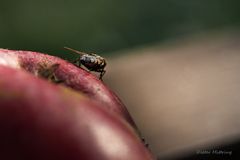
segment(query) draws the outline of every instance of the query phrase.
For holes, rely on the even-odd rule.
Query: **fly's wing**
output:
[[[67,47],[63,47],[66,49],[76,53],[82,56],[82,55],[86,54],[86,53],[78,51],[74,49]]]

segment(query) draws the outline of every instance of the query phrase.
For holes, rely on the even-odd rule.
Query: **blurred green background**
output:
[[[231,27],[240,28],[240,1],[236,0],[179,0],[98,0],[43,0],[39,1],[31,0],[1,0],[0,11],[0,47],[3,48],[29,50],[44,52],[51,54],[57,54],[62,57],[69,56],[63,48],[63,45],[87,52],[94,52],[102,54],[110,54],[122,49],[132,48],[138,46],[162,42],[174,38],[204,31],[215,30]]]

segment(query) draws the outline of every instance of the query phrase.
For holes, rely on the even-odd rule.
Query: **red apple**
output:
[[[38,53],[26,51],[20,51],[0,50],[0,154],[0,159],[8,159],[12,160],[23,159],[72,159],[97,160],[101,159],[112,160],[146,160],[154,158],[146,147],[145,147],[135,129],[135,125],[124,106],[116,96],[100,81],[94,76],[88,72],[56,57]],[[38,77],[40,66],[51,66],[58,62],[59,66],[53,73],[58,79],[62,80],[64,85],[56,85]],[[65,87],[66,86],[71,87],[72,89]]]

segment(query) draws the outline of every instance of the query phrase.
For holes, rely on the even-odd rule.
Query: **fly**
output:
[[[79,64],[78,67],[81,67],[81,65],[85,66],[89,71],[100,72],[100,74],[99,79],[102,80],[102,78],[106,71],[105,70],[106,64],[107,64],[105,59],[102,57],[98,55],[93,53],[88,53],[90,54],[82,52],[81,52],[71,48],[65,47],[64,48],[66,49],[76,53],[80,55],[80,57],[75,60],[74,63],[78,63]]]

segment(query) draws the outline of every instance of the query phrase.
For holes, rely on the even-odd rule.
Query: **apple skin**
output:
[[[42,63],[42,59],[33,58],[37,55],[30,56],[31,53],[38,54],[33,52],[27,52],[24,59],[19,54],[25,54],[25,52],[2,50],[5,52],[0,53],[0,144],[0,159],[15,160],[21,159],[48,160],[69,160],[81,159],[88,160],[147,160],[154,159],[154,157],[141,141],[141,139],[137,133],[134,126],[120,114],[126,112],[116,112],[108,109],[115,104],[121,104],[120,102],[108,103],[97,96],[90,96],[96,94],[94,91],[89,91],[87,86],[86,92],[75,92],[82,90],[68,88],[64,86],[52,84],[45,80],[32,75],[25,71],[26,70],[36,75],[37,68],[37,64]],[[61,62],[61,68],[56,70],[56,74],[59,78],[63,74],[62,70],[72,71],[74,75],[79,68],[57,58],[49,56],[47,63],[51,64]],[[86,79],[86,83],[98,84],[100,81],[89,73],[83,70],[82,74],[86,74],[80,81]],[[105,85],[101,84],[103,94],[110,96],[110,100],[115,101],[110,91],[105,94]],[[65,80],[71,80],[71,73]],[[70,83],[67,81],[68,85],[77,83]],[[74,68],[73,72],[70,67]],[[88,77],[90,82],[87,83]],[[35,62],[30,63],[31,60]]]

